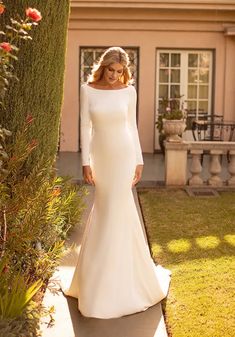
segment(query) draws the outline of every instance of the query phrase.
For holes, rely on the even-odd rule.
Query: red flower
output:
[[[7,273],[9,270],[9,266],[7,265],[6,264],[2,270],[3,273]]]
[[[12,49],[12,47],[10,43],[6,42],[2,42],[1,44],[0,42],[0,48],[4,49],[6,52],[10,52]]]
[[[33,149],[34,148],[38,145],[38,141],[36,139],[32,139],[32,140],[29,145],[29,149]]]
[[[27,124],[31,124],[33,120],[34,119],[32,115],[28,115],[26,118],[26,122]]]
[[[55,188],[52,193],[53,197],[56,197],[60,195],[61,193],[61,189],[59,188]]]
[[[17,159],[17,157],[16,156],[12,156],[10,159],[10,161],[16,161]]]
[[[27,9],[26,10],[26,16],[30,18],[32,20],[36,22],[40,21],[42,18],[41,14],[37,9],[33,8],[29,8]]]
[[[4,12],[5,8],[5,6],[4,5],[0,3],[0,15]]]

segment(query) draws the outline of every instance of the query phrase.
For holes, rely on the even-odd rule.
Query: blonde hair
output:
[[[114,63],[118,63],[122,65],[123,67],[123,72],[119,80],[124,84],[128,85],[129,84],[133,82],[132,77],[132,75],[129,66],[130,63],[128,54],[122,48],[118,47],[111,47],[106,50],[101,56],[98,62],[99,63],[94,64],[91,74],[88,78],[88,83],[94,83],[100,80],[103,76],[105,68],[109,66]]]

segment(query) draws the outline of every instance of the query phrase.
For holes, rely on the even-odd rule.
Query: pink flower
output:
[[[171,110],[170,106],[169,108],[168,106],[166,109],[167,112],[170,112]]]
[[[10,43],[6,42],[2,42],[1,44],[0,42],[0,48],[4,49],[6,52],[10,52],[12,49],[12,47]]]
[[[4,12],[5,8],[5,6],[4,5],[0,3],[0,15]]]
[[[26,16],[30,18],[32,20],[36,22],[40,21],[42,18],[41,14],[37,9],[33,8],[29,8],[27,9],[26,10]]]

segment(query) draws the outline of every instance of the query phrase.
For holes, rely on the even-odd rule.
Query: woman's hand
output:
[[[83,177],[86,183],[93,185],[95,185],[92,174],[92,172],[91,168],[88,164],[87,166],[83,166]]]
[[[133,179],[132,186],[132,187],[137,184],[140,180],[142,176],[143,169],[143,165],[138,165],[136,166],[135,175]]]

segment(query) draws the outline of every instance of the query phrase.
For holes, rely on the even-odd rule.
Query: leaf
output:
[[[28,31],[27,33],[22,27],[19,31],[20,34],[28,35]]]
[[[12,132],[11,131],[4,128],[2,128],[2,130],[6,136],[11,136],[12,134]]]
[[[16,60],[18,60],[18,57],[10,53],[9,52],[8,56],[13,59]]]
[[[13,318],[19,316],[22,312],[25,307],[41,287],[43,283],[42,280],[38,280],[30,286],[27,285],[27,281],[25,282],[24,276],[18,274],[12,278],[10,286],[5,288],[5,293],[1,295],[0,302],[0,315],[4,318]]]

